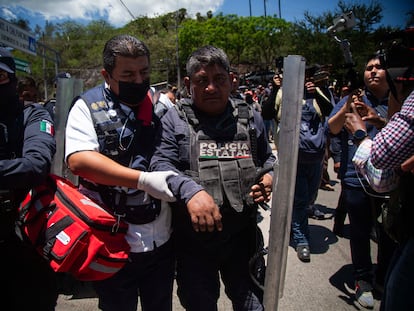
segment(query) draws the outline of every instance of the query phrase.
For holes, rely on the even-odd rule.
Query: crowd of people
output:
[[[283,71],[278,72],[267,84],[241,89],[239,73],[231,65],[224,50],[210,45],[201,47],[192,53],[186,62],[185,93],[172,87],[156,92],[150,85],[150,51],[144,42],[130,35],[118,35],[105,42],[103,53],[102,84],[86,91],[75,98],[66,120],[64,160],[69,170],[79,178],[79,191],[115,212],[123,210],[123,219],[129,224],[126,239],[131,248],[128,263],[112,277],[93,282],[101,311],[137,310],[139,302],[143,311],[171,311],[174,279],[177,283],[177,292],[181,305],[187,310],[217,310],[221,281],[234,310],[264,310],[263,290],[251,276],[251,259],[261,247],[262,236],[257,223],[259,205],[269,202],[273,188],[273,166],[277,164],[283,100]],[[364,75],[364,84],[354,90],[345,85],[337,96],[330,86],[327,66],[313,65],[306,67],[305,75],[294,199],[290,224],[291,244],[301,262],[310,262],[311,256],[308,216],[321,220],[326,216],[314,206],[319,189],[333,191],[326,165],[331,156],[341,185],[333,232],[341,237],[346,213],[350,224],[350,248],[355,284],[355,300],[364,308],[374,307],[373,289],[383,292],[381,311],[414,310],[414,299],[410,294],[414,287],[413,254],[414,234],[408,222],[399,223],[398,238],[378,218],[384,214],[384,209],[396,200],[405,217],[412,215],[413,200],[408,194],[413,185],[414,156],[413,67],[414,52],[405,46],[399,47],[408,51],[404,58],[389,54],[386,60],[378,53],[367,58]],[[0,296],[14,310],[55,310],[58,295],[57,277],[45,259],[24,239],[16,226],[17,208],[27,192],[47,178],[57,146],[53,132],[55,100],[51,111],[38,103],[40,96],[34,80],[28,77],[17,80],[15,63],[9,50],[0,47],[0,173],[0,249],[11,256],[2,256],[3,276],[10,281]],[[377,264],[375,270],[371,257],[370,240],[374,229],[378,246]],[[406,33],[412,40],[413,30]]]

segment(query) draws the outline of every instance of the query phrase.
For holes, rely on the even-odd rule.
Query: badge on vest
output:
[[[222,143],[211,140],[205,140],[199,143],[200,157],[202,159],[222,159],[231,158],[235,159],[244,158],[251,158],[251,151],[249,143],[245,141],[236,141],[226,142]]]

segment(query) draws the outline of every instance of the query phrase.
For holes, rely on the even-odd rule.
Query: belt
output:
[[[166,252],[172,251],[173,243],[171,238],[164,243],[158,246],[154,240],[153,243],[154,247],[153,250],[145,252],[130,252],[130,258],[135,259],[133,258],[137,259],[145,257],[152,256],[161,252],[168,251]]]

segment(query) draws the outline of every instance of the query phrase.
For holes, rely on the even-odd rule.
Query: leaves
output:
[[[32,75],[41,87],[46,83],[49,95],[53,93],[53,86],[56,70],[70,72],[72,76],[86,81],[84,88],[95,86],[100,78],[99,72],[102,66],[102,50],[106,41],[114,35],[127,33],[136,36],[147,44],[151,52],[152,75],[151,82],[156,83],[164,81],[177,85],[177,78],[180,72],[185,73],[185,63],[191,52],[202,45],[211,44],[224,49],[228,55],[232,66],[238,68],[241,74],[251,71],[276,69],[276,59],[292,54],[304,56],[308,64],[333,64],[333,77],[339,81],[345,76],[348,68],[344,68],[344,59],[340,45],[326,31],[336,17],[345,12],[353,11],[357,24],[354,28],[339,32],[340,40],[345,38],[349,41],[355,66],[355,72],[361,72],[367,57],[378,49],[378,43],[391,28],[377,27],[382,18],[382,8],[378,1],[374,0],[369,5],[340,0],[334,12],[327,11],[318,16],[305,12],[302,20],[292,23],[273,16],[249,17],[219,14],[214,17],[211,10],[204,15],[198,13],[195,18],[191,18],[184,9],[151,18],[142,15],[123,27],[116,29],[108,21],[98,20],[85,25],[71,21],[55,24],[47,22],[43,30],[37,25],[34,32],[39,43],[47,47],[45,63],[40,55],[36,57],[16,51],[15,56],[31,62]],[[22,20],[13,21],[24,28],[30,30],[28,21]],[[407,22],[414,19],[414,11],[407,12]]]

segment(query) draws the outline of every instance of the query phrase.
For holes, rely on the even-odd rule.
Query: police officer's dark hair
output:
[[[13,72],[14,73],[7,73],[9,78],[11,82],[15,83],[17,82],[17,78],[15,73],[16,69],[16,66],[15,61],[11,53],[5,48],[1,48],[0,53],[0,62],[3,63],[9,67]]]
[[[228,58],[225,52],[221,49],[210,45],[206,45],[198,49],[192,53],[189,57],[187,61],[186,68],[187,74],[190,78],[195,72],[199,71],[203,67],[217,64],[223,68],[228,72],[230,71],[230,66]]]
[[[147,56],[149,61],[150,57],[150,53],[148,48],[143,42],[136,38],[132,36],[128,35],[117,35],[106,42],[103,52],[103,66],[106,71],[111,74],[115,66],[115,60],[117,56],[130,57],[134,58],[142,56]]]
[[[28,87],[32,87],[37,89],[37,86],[36,82],[33,78],[29,76],[26,76],[19,79],[18,80],[17,86],[17,90],[19,94],[23,91]]]

